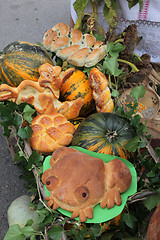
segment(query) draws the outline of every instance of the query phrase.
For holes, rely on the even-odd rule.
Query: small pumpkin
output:
[[[39,215],[38,214],[35,210],[32,210],[29,206],[29,205],[31,202],[30,196],[26,195],[22,195],[14,200],[9,207],[7,212],[8,222],[9,226],[11,226],[15,224],[18,224],[21,228],[25,226],[28,220],[32,219],[34,221],[32,225],[32,226],[34,230],[38,230]]]
[[[126,159],[130,159],[132,155],[134,154],[126,150],[125,146],[129,140],[136,136],[135,130],[133,129],[127,120],[113,113],[94,113],[89,116],[83,121],[81,122],[75,132],[74,136],[73,136],[71,145],[74,146],[78,146],[91,151],[107,154],[118,156]]]
[[[89,84],[89,82],[88,78],[83,71],[79,70],[75,70],[75,72],[63,83],[61,88],[60,89],[60,97],[61,101],[71,101],[77,99],[78,97],[82,97],[84,101],[84,103],[82,107],[80,112],[80,116],[84,116],[92,112],[92,111],[95,107],[95,103],[93,98],[92,95],[92,90]]]
[[[39,77],[38,68],[43,64],[47,62],[48,63],[52,65],[53,65],[53,62],[50,56],[46,50],[42,47],[37,44],[33,44],[28,42],[21,41],[18,41],[11,43],[7,46],[4,49],[1,55],[0,56],[0,80],[5,83],[12,86],[17,86],[25,79],[36,81],[37,81]]]

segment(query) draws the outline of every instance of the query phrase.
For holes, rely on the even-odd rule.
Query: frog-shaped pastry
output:
[[[116,205],[120,206],[122,202],[120,194],[126,191],[130,186],[132,180],[132,176],[130,171],[126,164],[119,159],[114,159],[107,163],[105,163],[102,159],[93,157],[85,153],[83,153],[73,148],[67,147],[62,147],[54,151],[51,157],[50,162],[51,168],[45,171],[42,176],[42,182],[50,192],[50,196],[45,198],[48,200],[47,205],[55,210],[59,207],[68,211],[72,212],[71,218],[75,218],[79,216],[80,221],[83,222],[87,220],[87,218],[92,219],[93,217],[93,210],[94,206],[100,203],[100,205],[103,209],[107,206],[108,210]]]

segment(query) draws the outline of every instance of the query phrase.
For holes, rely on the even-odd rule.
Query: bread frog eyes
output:
[[[78,202],[82,203],[86,201],[87,201],[87,200],[89,197],[89,191],[87,187],[83,186],[79,186],[75,189],[74,193],[76,198]]]
[[[71,218],[75,218],[79,216],[80,221],[83,222],[87,220],[87,218],[92,219],[93,217],[93,209],[95,205],[99,204],[103,208],[107,207],[109,209],[117,205],[119,206],[122,203],[120,194],[126,191],[130,186],[132,180],[132,176],[130,171],[126,164],[119,159],[114,159],[107,163],[105,163],[102,159],[98,158],[92,157],[75,149],[67,147],[62,147],[53,152],[50,162],[51,168],[46,170],[42,176],[42,181],[46,186],[50,193],[50,196],[45,199],[48,201],[47,205],[55,210],[59,207],[68,211],[72,212]]]
[[[51,176],[47,178],[46,181],[46,186],[48,190],[53,190],[51,189],[55,188],[58,183],[58,179],[54,176]]]

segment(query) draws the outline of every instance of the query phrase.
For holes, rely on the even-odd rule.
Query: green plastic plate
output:
[[[135,169],[133,165],[127,160],[116,156],[98,153],[87,150],[80,147],[75,147],[75,146],[71,148],[73,148],[77,149],[79,151],[87,154],[91,156],[92,157],[97,157],[101,159],[106,163],[114,159],[115,158],[117,158],[123,161],[127,166],[129,168],[132,175],[132,181],[130,186],[128,190],[125,192],[121,194],[122,204],[119,206],[115,205],[113,208],[109,209],[107,209],[107,207],[103,209],[101,208],[100,204],[98,204],[94,207],[93,212],[93,218],[91,219],[87,219],[86,223],[100,223],[108,221],[120,214],[123,210],[126,203],[128,197],[136,193],[137,189],[137,174]],[[43,167],[43,172],[48,169],[51,168],[50,164],[50,160],[51,156],[47,156],[44,162]],[[66,216],[71,217],[72,213],[63,209],[59,208],[57,210],[61,213]],[[49,196],[50,194],[46,187],[45,186],[46,195]],[[79,218],[76,218],[76,220],[79,220]]]

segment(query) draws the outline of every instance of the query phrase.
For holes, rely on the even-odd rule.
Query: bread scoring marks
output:
[[[43,40],[43,45],[46,49],[51,51],[52,52],[56,53],[56,55],[64,61],[65,60],[74,65],[74,66],[83,67],[83,66],[88,67],[92,67],[104,58],[107,52],[106,49],[106,45],[104,45],[102,41],[96,41],[96,39],[93,35],[89,34],[82,34],[81,30],[75,29],[69,29],[69,26],[63,23],[58,23],[58,24],[53,27],[53,28],[48,30],[44,35]]]

